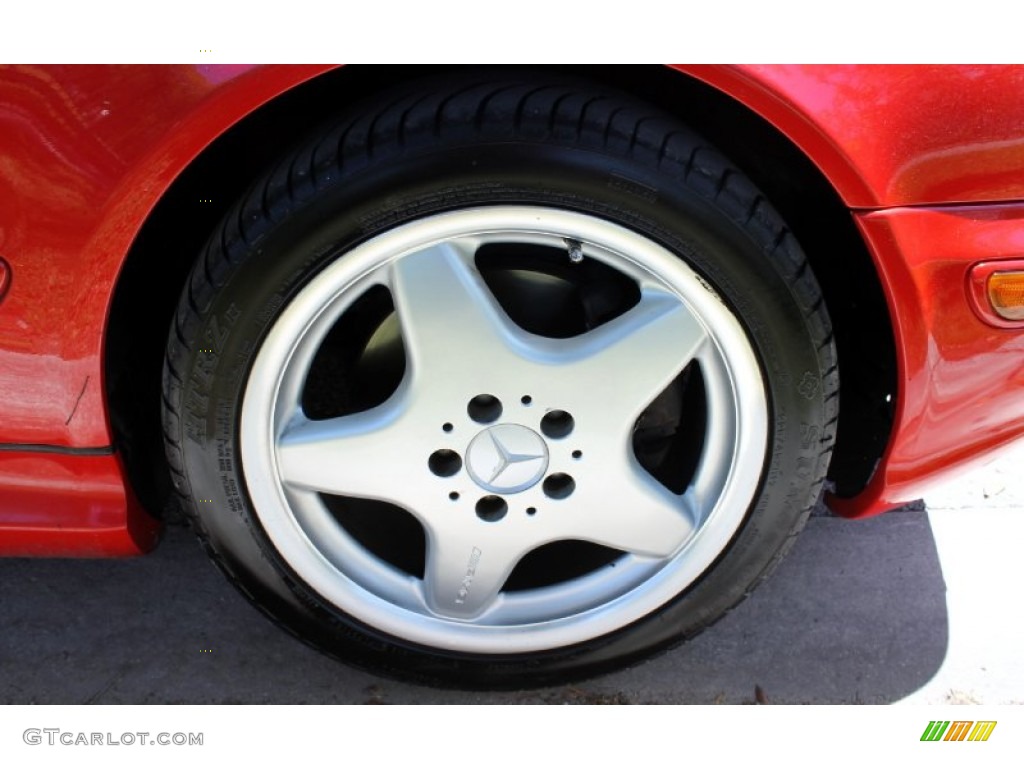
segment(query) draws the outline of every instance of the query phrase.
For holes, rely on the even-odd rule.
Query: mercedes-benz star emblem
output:
[[[543,477],[548,465],[548,451],[544,439],[530,428],[516,424],[502,424],[485,429],[476,436],[469,445],[466,456],[466,464],[469,474],[480,487],[495,493],[515,493],[531,487]]]

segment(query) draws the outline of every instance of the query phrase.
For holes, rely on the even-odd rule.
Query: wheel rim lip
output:
[[[664,605],[696,581],[728,545],[745,518],[760,482],[768,439],[767,398],[755,354],[739,322],[697,274],[676,255],[642,235],[605,219],[565,210],[530,206],[497,206],[465,209],[426,217],[391,229],[348,251],[316,275],[282,311],[259,349],[246,383],[240,421],[241,465],[249,496],[262,529],[291,571],[325,601],[370,627],[406,642],[453,651],[483,654],[533,652],[577,644],[625,627]],[[659,563],[631,562],[638,582],[634,585],[608,584],[609,600],[571,615],[509,624],[475,623],[446,618],[391,602],[356,574],[339,569],[295,507],[295,495],[280,478],[275,451],[276,436],[282,428],[278,404],[282,381],[299,344],[320,344],[309,332],[328,312],[339,316],[349,301],[378,280],[376,276],[394,260],[444,240],[495,232],[566,238],[599,244],[618,267],[670,289],[703,322],[722,362],[735,417],[736,439],[724,488],[692,537],[674,554]]]

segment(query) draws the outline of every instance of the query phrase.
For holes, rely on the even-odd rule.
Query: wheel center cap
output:
[[[501,424],[484,429],[471,442],[466,453],[466,467],[471,477],[481,488],[496,493],[517,493],[535,485],[545,474],[548,464],[548,451],[544,439],[530,428],[516,424]]]

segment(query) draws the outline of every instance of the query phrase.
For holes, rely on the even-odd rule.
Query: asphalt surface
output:
[[[174,527],[150,557],[116,561],[0,560],[0,702],[8,704],[51,703],[704,703],[1024,703],[1024,621],[1020,598],[1019,544],[1024,538],[1024,449],[1018,449],[985,468],[968,473],[915,506],[866,521],[850,522],[819,514],[812,518],[794,549],[767,583],[712,629],[683,646],[637,667],[574,685],[530,691],[482,693],[436,690],[380,678],[327,659],[274,627],[234,591],[207,560],[188,530]]]

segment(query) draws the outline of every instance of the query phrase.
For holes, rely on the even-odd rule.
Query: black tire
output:
[[[590,83],[544,76],[473,75],[416,84],[365,106],[286,157],[237,204],[210,239],[189,279],[174,320],[164,368],[164,430],[173,483],[210,554],[232,582],[267,615],[313,645],[349,663],[408,679],[465,687],[538,685],[610,670],[692,636],[723,616],[752,590],[788,550],[819,496],[832,448],[838,405],[838,373],[830,323],[818,285],[797,243],[768,201],[707,142],[655,108]],[[283,554],[266,527],[271,514],[252,501],[256,465],[244,466],[240,425],[247,387],[277,374],[254,364],[295,297],[360,246],[439,213],[512,205],[585,215],[623,228],[654,248],[664,248],[695,271],[708,292],[737,319],[757,360],[767,406],[767,447],[754,470],[753,501],[729,512],[736,524],[699,572],[659,604],[607,631],[575,630],[568,643],[508,652],[432,644],[373,624],[307,583],[303,565]],[[505,311],[534,334],[569,338],[629,311],[637,292],[600,259],[587,256],[585,280],[568,260],[549,268],[531,266],[552,256],[521,253],[515,244],[478,268]],[[395,392],[410,368],[399,333],[399,358],[366,353],[369,336],[380,336],[393,299],[378,290],[346,309],[300,390],[303,408],[322,418],[371,410]],[[690,411],[712,413],[707,391],[688,365],[634,424],[633,456],[663,486],[689,482],[709,433],[694,425]],[[355,541],[393,568],[417,575],[425,536],[400,513],[364,510],[349,499],[331,514]],[[617,555],[570,544],[526,576],[521,590],[591,575],[618,563]],[[405,544],[385,553],[369,519],[379,512],[389,531]],[[533,310],[567,294],[570,313]],[[531,291],[548,278],[561,288],[540,301]],[[583,283],[601,285],[582,300]]]

